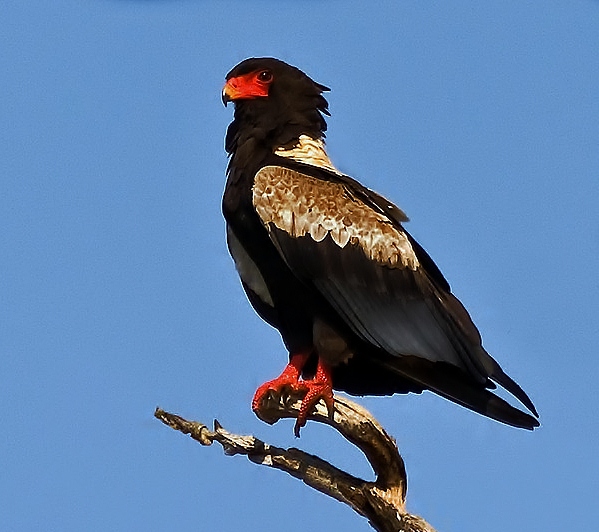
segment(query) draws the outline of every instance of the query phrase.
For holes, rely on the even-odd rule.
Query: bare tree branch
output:
[[[348,505],[368,519],[372,527],[379,532],[434,532],[433,528],[421,518],[408,513],[405,509],[407,478],[403,460],[394,441],[373,417],[370,413],[357,404],[343,397],[336,397],[334,411],[330,417],[323,402],[317,404],[309,419],[330,425],[364,453],[376,475],[375,481],[365,481],[339,469],[323,459],[295,448],[285,449],[273,446],[254,437],[233,434],[227,431],[215,419],[213,431],[201,423],[188,420],[157,408],[154,415],[170,427],[189,435],[203,445],[210,445],[215,441],[221,444],[226,455],[243,454],[255,463],[284,471],[301,480],[311,487]],[[272,424],[283,418],[297,418],[302,398],[301,393],[279,394],[270,392],[261,405],[259,416],[265,422]]]

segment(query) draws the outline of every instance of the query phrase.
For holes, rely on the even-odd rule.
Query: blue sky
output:
[[[0,399],[4,412],[0,437],[0,530],[239,530],[371,530],[367,522],[342,505],[315,492],[290,477],[197,445],[152,418],[156,405],[208,423],[215,417],[228,429],[256,435],[278,446],[300,446],[360,475],[370,475],[362,456],[330,429],[309,423],[298,442],[293,436],[291,420],[272,428],[256,420],[248,406],[256,386],[279,373],[287,356],[276,332],[260,321],[246,301],[226,249],[220,205],[226,162],[222,137],[233,112],[220,104],[220,92],[225,72],[245,57],[267,55],[287,60],[331,88],[328,145],[334,164],[399,204],[411,218],[408,228],[433,256],[481,329],[487,349],[531,396],[541,415],[542,428],[531,433],[502,426],[432,395],[360,399],[398,440],[409,473],[408,507],[445,532],[569,529],[591,530],[599,520],[598,398],[599,232],[599,1],[566,1],[230,2],[167,0],[3,0],[0,11]]]

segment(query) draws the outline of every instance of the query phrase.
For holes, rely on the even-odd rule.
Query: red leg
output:
[[[293,355],[281,375],[275,379],[267,382],[257,389],[252,402],[252,409],[258,412],[263,399],[270,390],[280,391],[287,387],[299,391],[306,391],[294,429],[295,436],[299,436],[300,428],[306,424],[307,418],[313,407],[321,398],[325,401],[328,411],[332,415],[334,404],[331,368],[319,360],[314,378],[309,380],[300,380],[301,373],[310,353]]]
[[[301,427],[305,426],[308,416],[318,401],[322,398],[326,404],[329,416],[332,416],[334,409],[334,403],[332,377],[331,368],[319,359],[316,374],[313,379],[302,382],[307,390],[306,395],[302,401],[299,414],[294,427],[294,433],[296,437],[299,437]]]

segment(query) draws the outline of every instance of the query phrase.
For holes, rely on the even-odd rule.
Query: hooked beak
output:
[[[226,108],[230,101],[232,101],[231,97],[227,92],[226,88],[228,87],[226,86],[225,86],[222,91],[221,97],[224,105]]]
[[[228,80],[225,84],[222,90],[222,101],[225,107],[226,107],[228,103],[235,100],[235,99],[240,97],[240,92],[238,88],[234,84],[233,80]]]

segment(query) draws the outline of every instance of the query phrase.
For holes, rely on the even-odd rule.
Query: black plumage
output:
[[[293,362],[294,355],[303,354],[296,366],[308,383],[315,372],[321,385],[331,377],[333,388],[357,395],[381,395],[429,390],[484,415],[511,425],[532,430],[539,421],[491,392],[498,383],[538,417],[531,400],[483,349],[480,334],[433,260],[403,227],[408,218],[398,207],[334,168],[323,147],[328,105],[322,94],[328,88],[315,82],[298,69],[274,58],[244,60],[228,74],[222,100],[235,102],[235,115],[226,135],[226,150],[231,156],[223,202],[229,247],[251,304],[263,319],[279,330]],[[308,391],[314,401],[322,391]],[[284,386],[287,380],[272,382]]]

